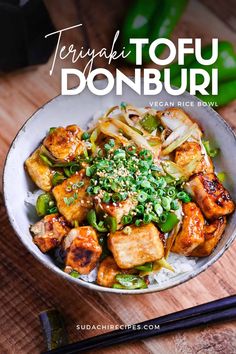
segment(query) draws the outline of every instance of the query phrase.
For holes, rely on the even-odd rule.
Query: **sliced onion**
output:
[[[107,135],[116,139],[125,145],[128,143],[128,139],[127,139],[119,132],[119,128],[114,124],[113,123],[111,119],[110,118],[105,121],[102,121],[99,125],[99,127],[101,131],[104,135]],[[114,119],[114,121],[118,121],[119,120]]]
[[[164,142],[163,145],[163,147],[167,147],[168,146],[178,138],[182,136],[186,133],[188,128],[185,127],[187,126],[181,126],[179,127],[170,134]]]
[[[127,134],[133,141],[136,145],[142,148],[146,148],[148,150],[153,152],[154,154],[154,151],[145,138],[141,135],[135,131],[126,124],[118,120],[111,118],[111,122],[118,128],[123,130],[125,134]]]
[[[184,143],[198,128],[197,124],[193,124],[190,128],[186,129],[188,130],[183,132],[185,133],[181,136],[180,136],[166,147],[165,148],[162,152],[163,155],[167,155],[171,153],[173,151],[178,147]]]

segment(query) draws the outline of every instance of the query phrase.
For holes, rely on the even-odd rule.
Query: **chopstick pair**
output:
[[[197,306],[153,319],[138,323],[134,325],[134,328],[122,330],[117,330],[90,338],[52,350],[43,352],[42,354],[70,354],[77,353],[94,349],[99,349],[114,345],[121,344],[130,341],[142,340],[143,339],[154,336],[169,333],[178,330],[182,330],[192,328],[197,326],[210,324],[218,321],[222,321],[236,319],[236,295],[228,297]],[[149,330],[145,329],[146,326],[151,326],[154,328]],[[140,329],[134,329],[136,328],[142,328]]]

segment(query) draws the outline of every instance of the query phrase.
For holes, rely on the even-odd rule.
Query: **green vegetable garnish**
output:
[[[65,204],[68,206],[72,205],[78,198],[78,194],[76,193],[74,193],[73,196],[68,197],[64,197],[63,199]]]
[[[107,232],[108,230],[104,225],[104,223],[102,222],[97,223],[97,218],[95,210],[94,211],[93,209],[89,211],[87,215],[87,220],[89,224],[90,225],[96,229],[97,231],[102,232]]]
[[[48,157],[42,154],[39,155],[42,161],[46,164],[51,167],[53,166],[53,163],[50,161]]]
[[[55,131],[56,127],[51,127],[49,130],[49,134],[53,133]]]
[[[151,133],[156,129],[158,128],[159,122],[157,117],[148,113],[144,115],[144,116],[140,122],[141,126],[148,132]]]
[[[179,220],[175,214],[170,212],[167,213],[163,215],[163,217],[161,217],[160,218],[160,222],[159,220],[158,226],[163,233],[167,233],[171,231],[179,221]],[[165,217],[164,219],[164,215]]]
[[[212,149],[214,148],[212,148],[209,141],[202,141],[208,155],[213,158],[217,156],[219,152],[219,149],[217,148]]]
[[[74,270],[69,273],[70,276],[75,278],[79,278],[80,274],[78,271]]]
[[[84,132],[81,137],[82,140],[88,140],[90,138],[90,134],[88,132]]]
[[[147,284],[145,283],[144,279],[136,275],[124,274],[117,274],[116,277],[115,277],[118,283],[125,288],[130,290],[135,289],[143,289],[147,288]]]
[[[114,284],[113,283],[112,288],[121,289],[125,289],[125,287],[120,284]]]
[[[129,215],[125,215],[121,221],[124,226],[132,223],[138,226],[152,222],[158,223],[160,217],[163,224],[166,217],[165,213],[179,208],[178,199],[186,202],[190,200],[187,192],[182,192],[177,196],[177,181],[168,176],[164,176],[160,174],[160,167],[154,164],[152,153],[148,149],[144,149],[137,151],[135,147],[129,145],[124,148],[114,149],[110,148],[105,150],[102,156],[97,155],[91,160],[91,164],[86,168],[86,174],[90,179],[90,184],[86,190],[89,195],[93,196],[97,196],[105,203],[121,203],[129,198],[134,200],[133,207]],[[112,138],[107,142],[111,148],[115,143]],[[102,224],[102,228],[110,228]]]
[[[66,178],[63,174],[59,172],[55,172],[53,176],[52,181],[53,186],[55,186],[63,182]]]
[[[226,176],[225,172],[220,172],[216,174],[218,175],[217,176],[220,182],[223,183],[225,181],[226,177]]]
[[[185,203],[187,203],[191,201],[191,197],[186,192],[182,191],[181,191],[177,193],[177,198],[184,202]]]
[[[110,231],[110,232],[114,233],[117,229],[117,222],[115,218],[110,216],[107,216],[105,220],[106,224],[108,227]]]
[[[144,264],[139,266],[136,266],[135,269],[146,272],[151,272],[153,268],[153,264],[152,262],[148,262]]]
[[[38,196],[36,203],[36,209],[38,216],[45,216],[45,215],[53,213],[55,209],[52,209],[52,207],[55,207],[55,202],[53,197],[52,194],[48,193],[44,193]],[[57,212],[57,209],[56,210]]]
[[[124,215],[122,218],[122,224],[124,225],[131,224],[132,220],[132,216],[130,215]]]

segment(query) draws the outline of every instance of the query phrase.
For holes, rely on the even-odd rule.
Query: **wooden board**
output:
[[[158,293],[138,296],[124,296],[95,293],[66,282],[56,275],[46,270],[24,247],[17,238],[8,222],[1,194],[0,209],[0,225],[1,229],[0,246],[0,353],[33,354],[45,349],[38,317],[39,312],[51,307],[57,307],[65,316],[71,342],[104,332],[104,330],[88,331],[76,331],[76,324],[101,324],[106,325],[129,324],[145,320],[236,293],[235,263],[236,244],[234,243],[219,261],[199,276],[176,288]],[[20,127],[31,114],[43,104],[60,92],[60,82],[59,73],[60,67],[57,63],[54,75],[49,77],[50,60],[48,64],[5,75],[0,78],[0,119],[1,125],[0,136],[1,146],[0,153],[1,175],[6,153],[13,138]],[[79,1],[72,1],[54,0],[47,0],[47,5],[57,28],[70,26],[81,21],[86,24],[86,31],[72,30],[64,39],[65,43],[76,43],[79,47],[87,37],[89,47],[99,48],[108,46],[108,39],[112,38],[115,28],[119,29],[121,16],[126,11],[127,1],[106,0],[97,2]],[[235,322],[228,323],[199,328],[147,340],[100,351],[97,353],[155,353],[164,354],[185,353],[214,354],[218,352],[233,354],[236,350],[236,339]],[[196,1],[191,1],[173,37],[202,37],[205,43],[215,36],[233,41],[236,46],[235,34],[230,27],[204,6]],[[236,102],[219,110],[224,118],[236,128],[235,121]],[[107,66],[103,61],[97,60],[96,66]],[[132,73],[132,68],[122,67],[128,73]],[[80,68],[85,63],[78,63]]]

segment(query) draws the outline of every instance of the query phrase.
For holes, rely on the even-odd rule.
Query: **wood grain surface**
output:
[[[199,276],[173,289],[153,294],[135,296],[129,295],[124,296],[95,293],[74,285],[47,271],[25,248],[20,242],[9,224],[3,203],[2,193],[0,196],[0,225],[1,229],[0,250],[0,354],[32,354],[41,352],[45,347],[38,317],[39,312],[51,307],[56,307],[64,314],[71,342],[105,332],[104,330],[84,331],[76,331],[76,324],[101,324],[106,325],[129,324],[145,320],[233,294],[236,290],[235,261],[236,243],[233,244],[220,260]],[[60,63],[57,63],[53,76],[49,77],[50,60],[47,64],[1,76],[0,81],[0,143],[0,163],[1,175],[6,154],[10,144],[21,125],[42,105],[60,92]],[[104,0],[95,2],[85,1],[73,1],[53,0],[47,0],[46,4],[57,28],[62,28],[81,22],[86,23],[86,28],[82,30],[74,30],[64,36],[64,43],[74,43],[80,47],[87,39],[87,45],[94,48],[108,47],[115,30],[120,28],[122,15],[126,11],[127,1]],[[232,354],[236,352],[236,329],[235,322],[229,322],[177,333],[104,350],[96,353],[148,353],[171,354],[179,353],[190,354],[213,354],[217,353]],[[236,45],[235,33],[229,25],[219,18],[219,11],[211,12],[212,0],[208,9],[205,4],[192,0],[189,5],[173,36],[175,40],[179,37],[201,37],[206,43],[213,37],[230,40]],[[236,101],[219,110],[223,117],[236,129]],[[101,59],[96,61],[95,66],[107,66]],[[132,73],[132,69],[119,64],[126,73]],[[79,62],[76,67],[83,67],[84,62]],[[223,19],[228,10],[223,10]]]

